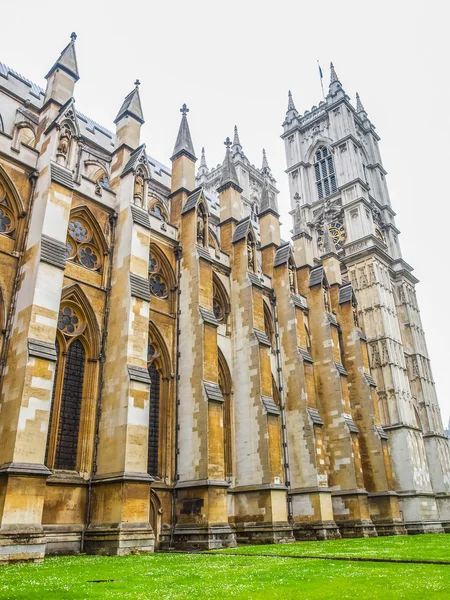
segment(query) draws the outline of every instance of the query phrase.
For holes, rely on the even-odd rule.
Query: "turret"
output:
[[[220,212],[221,242],[222,249],[227,253],[231,248],[232,239],[236,223],[241,219],[242,215],[241,197],[242,189],[240,186],[235,167],[231,154],[231,148],[232,144],[228,136],[224,143],[226,147],[225,157],[223,162],[222,171],[221,183],[217,190],[220,195]]]

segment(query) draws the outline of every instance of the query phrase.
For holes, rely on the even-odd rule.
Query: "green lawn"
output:
[[[17,600],[31,599],[47,600],[109,598],[142,600],[147,599],[243,599],[247,600],[260,599],[354,599],[357,594],[364,599],[397,599],[450,598],[450,566],[411,564],[379,563],[269,557],[226,556],[217,554],[157,554],[120,558],[83,556],[48,558],[41,564],[22,564],[0,568],[0,597]],[[432,545],[436,551],[438,542],[447,546],[446,535],[408,538],[413,553],[418,553],[421,540],[427,554]],[[342,542],[350,548],[365,543],[364,549],[386,544],[395,546],[395,538],[376,540],[351,540]],[[295,546],[270,546],[269,550],[287,550]],[[309,544],[310,549],[322,545],[338,545],[332,542]],[[429,539],[433,537],[439,538],[434,547]],[[91,580],[115,580],[96,584]],[[250,547],[257,552],[268,547]]]
[[[255,546],[241,546],[235,549],[216,551],[219,552],[230,552],[238,554],[272,554],[288,556],[316,556],[349,557],[384,558],[421,560],[437,560],[450,561],[450,535],[440,534],[430,534],[426,535],[385,537],[360,539],[349,539],[333,540],[322,542],[300,542],[292,544],[263,545]]]

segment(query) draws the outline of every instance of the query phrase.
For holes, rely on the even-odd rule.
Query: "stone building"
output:
[[[201,548],[230,546],[247,542],[272,542],[449,530],[449,441],[443,434],[410,268],[402,258],[375,131],[359,99],[354,109],[333,70],[327,100],[300,117],[290,96],[284,127],[294,229],[291,243],[281,239],[276,183],[264,152],[261,169],[249,163],[235,128],[233,143],[227,138],[223,164],[209,171],[203,150],[198,171],[185,105],[169,169],[152,157],[139,135],[144,119],[137,82],[117,113],[114,134],[78,111],[73,97],[79,76],[74,35],[48,73],[45,91],[0,62],[0,366],[1,370],[0,451],[0,561],[43,558],[45,554],[78,552],[120,554],[152,551],[154,547]]]

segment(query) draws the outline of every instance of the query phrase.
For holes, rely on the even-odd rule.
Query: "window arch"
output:
[[[169,222],[169,214],[167,202],[161,197],[160,197],[153,192],[151,192],[147,206],[148,212],[160,220],[165,222]]]
[[[57,355],[49,420],[45,463],[50,469],[77,471],[87,476],[91,467],[93,445],[98,367],[99,339],[98,327],[94,313],[87,299],[76,284],[64,290],[59,312],[57,327],[56,350]]]
[[[150,248],[149,263],[149,279],[150,291],[152,295],[160,300],[164,300],[169,302],[167,311],[167,305],[161,305],[162,309],[173,314],[174,308],[174,296],[172,292],[176,289],[176,282],[173,269],[168,258],[160,247],[152,243]]]
[[[173,421],[174,415],[172,398],[171,373],[171,362],[168,350],[163,337],[153,322],[150,322],[149,329],[147,367],[151,381],[150,388],[148,441],[147,472],[153,477],[167,480],[171,476],[172,468],[172,458]]]
[[[337,191],[337,187],[336,178],[332,154],[330,149],[326,146],[322,145],[316,150],[315,155],[314,167],[315,173],[315,178],[319,199],[329,196]]]
[[[102,272],[103,263],[106,252],[106,244],[102,233],[95,219],[91,214],[87,207],[80,207],[75,209],[71,212],[68,227],[66,245],[66,259],[71,262],[78,264],[87,269]]]

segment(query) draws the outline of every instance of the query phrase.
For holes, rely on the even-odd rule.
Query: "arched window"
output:
[[[223,423],[224,431],[224,472],[226,480],[230,480],[233,475],[232,442],[232,391],[231,376],[228,365],[223,354],[219,348],[218,351],[218,382],[224,401]]]
[[[266,334],[272,345],[272,350],[276,349],[275,348],[274,341],[275,341],[274,334],[274,324],[272,315],[271,311],[266,302],[263,302],[264,316],[264,329]]]
[[[101,271],[105,245],[103,240],[101,234],[94,225],[93,220],[87,210],[76,210],[72,213],[69,221],[66,244],[66,260],[74,262],[90,270]]]
[[[169,259],[160,247],[152,243],[151,245],[149,259],[149,280],[150,292],[156,299],[166,301],[163,303],[158,303],[158,310],[163,310],[164,312],[173,313],[174,309],[174,301],[175,297],[172,292],[176,289],[176,282],[174,272]]]
[[[59,417],[59,423],[54,464],[54,469],[72,470],[76,470],[80,420],[84,377],[85,357],[84,347],[80,341],[76,338],[70,345],[67,353]]]
[[[87,299],[79,287],[75,285],[64,289],[58,317],[56,347],[57,358],[53,385],[45,463],[51,469],[77,471],[87,477],[91,467],[95,421],[95,409],[96,387],[98,383],[98,371],[99,335],[97,321]]]
[[[325,145],[318,148],[315,154],[315,162],[314,166],[315,172],[315,177],[318,194],[319,199],[329,196],[337,191],[337,186],[332,154],[330,150]]]
[[[228,334],[228,319],[230,312],[230,304],[229,297],[222,282],[217,274],[213,272],[213,311],[215,316],[219,323],[223,323],[227,325],[227,329],[226,333]]]

